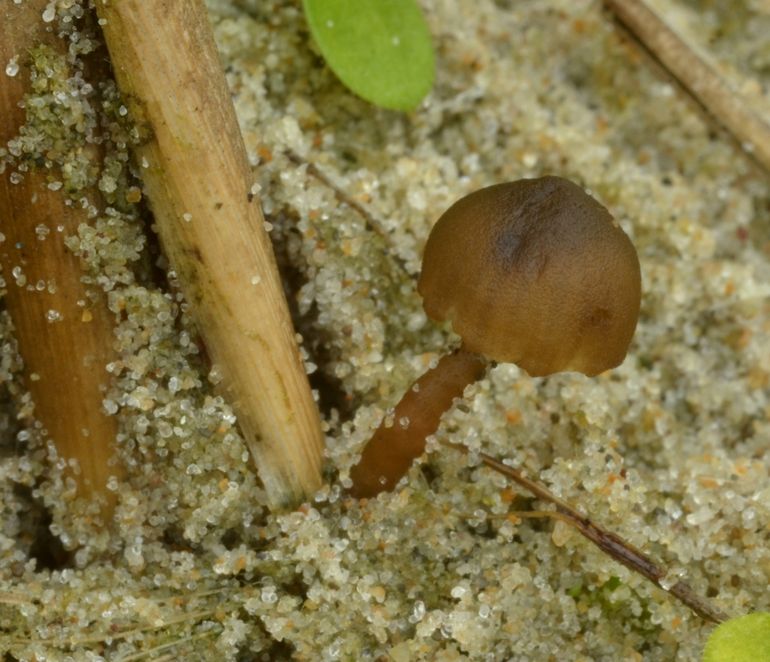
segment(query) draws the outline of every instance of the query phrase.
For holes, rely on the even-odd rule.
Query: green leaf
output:
[[[758,612],[729,620],[719,625],[711,634],[706,644],[703,657],[703,662],[758,662],[770,659],[770,613]]]
[[[383,108],[398,110],[410,110],[416,107],[432,87],[434,76],[434,55],[430,35],[422,13],[414,0],[303,0],[304,8],[311,32],[330,68],[347,87],[364,99]]]

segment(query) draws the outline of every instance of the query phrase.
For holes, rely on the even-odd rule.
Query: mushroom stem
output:
[[[434,433],[438,427],[442,414],[451,406],[454,399],[461,396],[465,387],[481,378],[485,373],[488,363],[484,357],[461,348],[442,357],[436,366],[423,374],[407,391],[393,411],[392,422],[389,426],[383,421],[364,449],[359,463],[351,469],[352,495],[359,498],[372,497],[383,491],[390,491],[408,470],[414,460],[425,451],[426,436]]]

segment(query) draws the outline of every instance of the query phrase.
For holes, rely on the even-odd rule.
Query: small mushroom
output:
[[[484,375],[489,362],[513,362],[532,376],[543,376],[562,371],[576,371],[592,376],[621,364],[637,324],[641,294],[640,264],[633,244],[605,208],[574,183],[559,177],[550,176],[495,185],[473,192],[452,205],[435,224],[426,244],[418,287],[427,313],[434,321],[449,320],[462,341],[461,348],[445,356],[417,380],[394,409],[392,426],[381,425],[367,444],[358,464],[351,469],[352,495],[365,498],[393,488],[425,448],[425,438],[437,429],[441,416],[468,385]]]

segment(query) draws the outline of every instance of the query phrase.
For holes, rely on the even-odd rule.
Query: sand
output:
[[[0,428],[0,650],[19,660],[179,659],[192,660],[697,660],[711,626],[664,592],[601,553],[561,521],[517,518],[509,513],[545,507],[478,464],[478,450],[509,459],[580,510],[663,562],[730,615],[770,609],[770,396],[770,228],[768,175],[760,171],[621,35],[597,2],[436,0],[422,3],[437,50],[437,84],[422,106],[409,115],[376,109],[342,88],[313,47],[298,3],[209,0],[212,22],[297,327],[324,419],[327,447],[324,489],[294,513],[269,513],[231,409],[214,390],[218,375],[207,366],[173,277],[159,285],[147,253],[153,242],[135,204],[99,213],[69,244],[85,258],[93,284],[105,290],[117,321],[113,387],[102,405],[119,419],[121,456],[128,474],[109,485],[118,495],[115,530],[96,531],[49,460],[53,450],[20,412],[19,370],[10,321],[3,315],[0,372],[5,397]],[[607,206],[638,248],[643,278],[642,314],[624,365],[593,379],[570,373],[534,380],[512,365],[497,365],[445,417],[437,438],[469,445],[469,457],[434,443],[397,489],[363,505],[345,496],[349,469],[371,433],[415,377],[458,341],[449,328],[428,321],[415,288],[421,251],[433,222],[455,199],[486,184],[553,173],[575,180]],[[767,2],[657,2],[655,6],[761,104],[770,84]],[[128,184],[127,148],[116,124],[110,170],[99,182],[105,194]],[[120,117],[120,100],[108,84],[85,112],[87,117]],[[6,155],[6,174],[36,153],[34,143],[19,155]],[[72,1],[59,3],[57,22],[76,10]],[[63,567],[46,548],[72,551]],[[72,139],[88,141],[85,128]]]

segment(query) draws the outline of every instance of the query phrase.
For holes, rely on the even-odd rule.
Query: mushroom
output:
[[[468,385],[483,377],[489,364],[510,361],[534,377],[572,370],[592,376],[619,365],[625,357],[637,323],[641,294],[640,266],[634,246],[607,210],[577,185],[561,177],[549,176],[494,185],[474,192],[454,203],[434,225],[425,247],[418,289],[428,316],[435,321],[448,320],[463,342],[459,348],[443,357],[414,383],[394,409],[391,425],[381,424],[365,447],[359,463],[351,469],[352,495],[367,498],[392,489],[424,449],[426,437],[436,431],[442,414]]]

